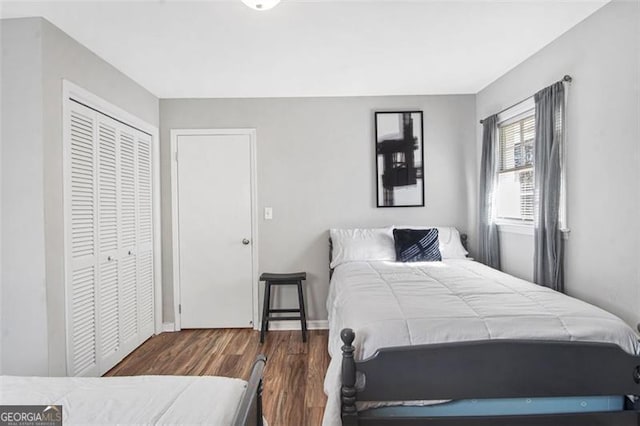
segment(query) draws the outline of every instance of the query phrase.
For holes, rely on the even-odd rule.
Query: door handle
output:
[[[246,245],[250,244],[250,240],[245,238],[245,239],[242,240],[242,244],[245,245]]]

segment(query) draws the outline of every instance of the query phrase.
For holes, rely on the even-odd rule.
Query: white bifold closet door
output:
[[[102,375],[154,333],[154,315],[151,136],[69,99],[68,115],[66,119],[67,133],[65,221],[67,234],[66,247],[67,281],[66,285],[67,341],[67,366],[69,375]]]

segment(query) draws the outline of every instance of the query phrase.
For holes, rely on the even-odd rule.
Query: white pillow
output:
[[[386,228],[350,229],[330,229],[330,235],[332,242],[332,259],[330,267],[334,268],[342,263],[362,261],[395,261],[395,249],[393,235],[391,226]]]
[[[422,226],[395,226],[392,228],[407,229],[424,229],[437,228],[438,230],[439,248],[442,259],[465,259],[468,253],[462,245],[459,232],[455,227],[444,227]]]

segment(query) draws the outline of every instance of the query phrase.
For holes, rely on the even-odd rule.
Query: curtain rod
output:
[[[526,98],[518,102],[517,102],[510,106],[501,110],[496,114],[500,114],[524,102],[530,98],[530,96]],[[564,82],[570,83],[572,82],[572,78],[570,75],[566,75],[559,81]],[[483,124],[484,120],[484,119],[479,120],[480,124]]]

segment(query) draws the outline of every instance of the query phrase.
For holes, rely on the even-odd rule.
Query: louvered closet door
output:
[[[98,230],[98,259],[99,264],[98,287],[98,316],[100,325],[97,331],[99,365],[101,370],[118,361],[121,353],[120,324],[120,305],[119,268],[120,264],[118,223],[119,213],[118,191],[119,183],[118,154],[118,136],[120,123],[97,113],[98,123]]]
[[[120,335],[126,350],[131,347],[136,347],[139,340],[138,311],[137,260],[136,256],[137,240],[136,169],[136,130],[128,128],[121,128],[119,136],[120,161],[120,255],[122,260],[120,271],[120,284],[121,298],[120,313],[121,317],[120,326]]]
[[[97,138],[96,112],[75,103],[71,103],[66,123],[68,134],[67,150],[68,160],[66,178],[66,222],[67,304],[66,310],[67,320],[67,364],[70,375],[96,375],[98,368],[98,357],[96,348],[97,312],[97,226],[96,207],[97,201],[96,180],[96,169],[97,157],[94,142]]]
[[[136,144],[137,152],[137,209],[138,215],[137,256],[138,275],[137,279],[138,287],[138,326],[143,340],[152,335],[154,330],[154,297],[153,274],[153,221],[152,198],[152,152],[151,137],[139,131]]]
[[[154,333],[153,219],[152,200],[152,140],[150,136],[107,116],[70,100],[65,125],[67,130],[65,175],[66,289],[67,341],[67,363],[69,375],[100,375],[107,371]]]

